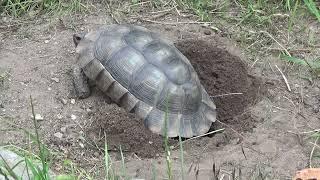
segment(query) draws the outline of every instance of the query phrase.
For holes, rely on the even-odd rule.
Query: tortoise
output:
[[[102,26],[96,30],[85,33],[74,34],[73,39],[76,49],[77,61],[76,66],[73,71],[73,82],[79,98],[87,98],[90,94],[90,90],[88,86],[88,80],[94,82],[99,89],[121,107],[122,107],[128,112],[134,113],[138,118],[144,121],[144,125],[154,133],[164,136],[173,137],[181,136],[186,138],[205,134],[210,128],[212,124],[216,119],[216,107],[201,83],[195,70],[189,61],[174,45],[174,43],[154,32],[144,27],[135,25],[117,25],[114,24]]]

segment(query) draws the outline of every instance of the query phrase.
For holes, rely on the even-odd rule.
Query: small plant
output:
[[[281,54],[280,58],[287,61],[288,62],[299,65],[301,65],[309,67],[315,76],[318,77],[320,76],[320,59],[317,59],[313,61],[308,60],[295,57],[290,56],[283,54]]]
[[[307,6],[311,13],[315,15],[319,22],[320,22],[320,12],[315,3],[313,0],[304,0],[305,5]]]

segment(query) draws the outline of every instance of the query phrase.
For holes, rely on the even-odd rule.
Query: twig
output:
[[[241,95],[244,93],[228,93],[226,94],[216,95],[214,96],[210,96],[210,98],[220,97],[232,95]]]
[[[311,49],[288,49],[288,52],[294,53],[295,52],[307,52],[308,53],[312,51]],[[278,48],[268,48],[269,50],[274,51],[281,51],[284,49]]]
[[[317,147],[318,148],[320,148],[320,145],[310,142],[309,143]]]
[[[206,133],[205,134],[194,137],[193,137],[182,142],[183,143],[187,142],[188,141],[202,137],[213,134],[219,132],[226,130],[223,128],[221,129],[220,129]]]
[[[200,22],[196,21],[184,22],[163,22],[151,20],[150,19],[138,18],[142,21],[158,24],[170,25],[185,24],[211,24],[214,22]]]
[[[287,55],[291,57],[291,55],[286,48],[275,39],[269,32],[265,31],[260,31],[260,33],[265,33],[266,34],[273,40],[285,51]]]
[[[222,128],[220,129],[206,133],[201,135],[197,136],[191,138],[181,142],[182,144],[188,141],[196,139],[202,137],[212,134],[220,132],[225,130],[226,129]],[[173,147],[175,148],[179,146],[179,145],[175,146]]]
[[[287,79],[283,73],[277,65],[275,65],[275,66],[281,74],[285,82],[289,92],[291,92],[291,89]]]
[[[105,4],[106,2],[107,8],[108,8],[110,12],[109,13],[111,17],[115,22],[115,23],[120,24],[119,20],[115,17],[113,12],[112,8],[106,0]]]
[[[317,129],[310,131],[298,132],[298,133],[291,131],[287,131],[287,132],[295,134],[307,134],[320,132],[320,129]]]
[[[312,168],[312,159],[314,151],[316,147],[315,145],[316,145],[318,141],[320,136],[318,136],[315,141],[314,144],[314,145],[310,154],[309,161],[309,167]]]

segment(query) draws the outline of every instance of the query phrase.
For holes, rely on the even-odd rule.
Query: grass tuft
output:
[[[67,1],[59,0],[2,0],[4,1],[0,1],[0,13],[2,10],[5,14],[16,17],[20,17],[26,14],[31,15],[38,15],[44,13],[56,14],[60,14],[66,12],[72,12],[76,13],[81,12],[87,9],[87,8],[84,1],[82,0],[72,0],[65,2]]]
[[[319,22],[320,22],[320,12],[315,3],[313,0],[304,0],[304,2],[308,8],[311,13],[315,15]]]

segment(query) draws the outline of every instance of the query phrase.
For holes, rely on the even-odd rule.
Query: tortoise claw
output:
[[[75,67],[73,70],[72,74],[73,78],[73,84],[77,97],[81,99],[84,99],[90,96],[91,93],[88,81],[89,81],[88,77],[86,77],[84,73],[79,67]]]

